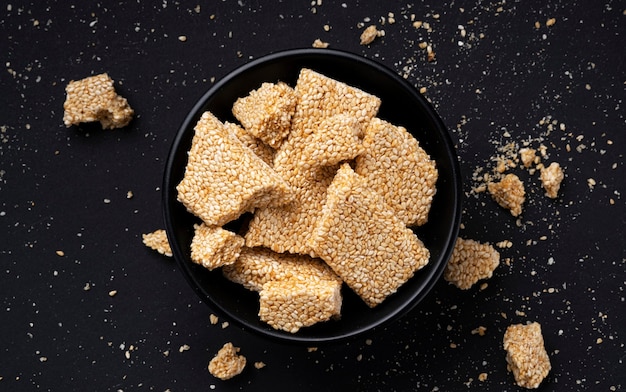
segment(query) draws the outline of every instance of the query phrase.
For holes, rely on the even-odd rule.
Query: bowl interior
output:
[[[351,337],[392,320],[411,310],[428,292],[439,278],[449,258],[458,232],[461,204],[461,185],[457,157],[447,130],[429,103],[408,83],[386,67],[353,54],[325,49],[302,49],[276,53],[256,60],[234,71],[216,84],[200,99],[184,121],[172,145],[166,165],[163,188],[165,224],[174,257],[195,291],[214,311],[222,313],[243,327],[285,341],[308,343],[321,343]],[[193,128],[203,112],[209,110],[223,121],[236,122],[230,110],[236,99],[245,96],[264,82],[285,82],[293,87],[301,69],[306,67],[380,97],[382,101],[378,117],[407,128],[436,162],[439,173],[437,188],[427,224],[414,230],[432,253],[430,262],[396,292],[372,310],[344,284],[342,292],[344,297],[341,319],[303,328],[296,334],[275,330],[258,319],[258,294],[226,280],[219,270],[210,271],[191,262],[190,245],[193,234],[193,224],[199,222],[176,199],[176,187],[183,177],[194,132]]]

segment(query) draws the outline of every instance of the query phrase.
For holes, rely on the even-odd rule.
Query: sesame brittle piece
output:
[[[168,257],[172,257],[172,251],[169,243],[167,237],[166,231],[163,229],[158,229],[153,232],[145,234],[142,234],[142,242],[148,247]]]
[[[265,283],[297,277],[303,280],[324,280],[333,281],[341,284],[341,279],[323,261],[304,255],[284,253],[277,253],[265,248],[252,248],[244,247],[238,259],[232,264],[223,267],[222,271],[225,277],[233,282],[241,284],[246,288],[253,291],[261,291]]]
[[[238,139],[211,113],[205,112],[195,127],[195,131],[183,180],[177,185],[178,199],[190,212],[201,218],[208,226],[222,226],[226,223],[236,219],[242,214],[261,207],[281,205],[290,202],[292,198],[290,187],[282,178]]]
[[[450,261],[448,263],[444,272],[444,279],[463,290],[469,289],[473,285],[482,279],[486,279],[491,277],[495,268],[499,265],[500,255],[498,251],[488,244],[482,244],[474,240],[468,239],[458,238],[455,245]]]
[[[191,244],[191,260],[195,263],[201,265],[210,270],[226,265],[233,264],[238,257],[245,242],[243,238],[232,232],[219,227],[207,225],[204,223],[194,225],[194,234]]]
[[[260,319],[274,328],[292,333],[296,333],[300,328],[310,326],[319,322],[323,322],[340,315],[342,302],[341,289],[341,282],[336,280],[303,279],[296,277],[292,277],[285,279],[267,281],[260,292],[260,308],[259,313]]]
[[[209,372],[214,376],[222,380],[228,380],[242,372],[246,365],[246,358],[238,353],[241,349],[238,347],[234,347],[232,343],[228,342],[223,346],[209,363],[208,368]]]
[[[550,360],[544,346],[544,341],[541,330],[541,325],[536,322],[526,324],[515,324],[508,327],[504,335],[503,342],[503,347],[507,353],[506,358],[508,371],[512,371],[516,382],[518,386],[530,389],[538,388],[539,385],[548,374],[551,369]]]
[[[63,119],[64,123],[67,127],[81,123],[99,121],[104,129],[120,128],[126,126],[131,120],[134,114],[133,110],[129,105],[126,99],[117,94],[113,85],[113,80],[105,73],[75,81],[71,81],[66,87],[66,100],[63,105],[64,109],[64,115]]]
[[[334,177],[336,167],[323,167],[310,173],[302,173],[289,178],[289,183],[294,194],[294,202],[281,206],[256,209],[245,236],[247,247],[263,246],[280,253],[288,252],[316,256],[307,244],[326,198],[326,191]]]
[[[260,158],[271,167],[273,166],[274,150],[268,145],[248,132],[243,128],[237,124],[225,121],[224,125],[230,133],[235,135],[245,146],[249,148]]]
[[[248,96],[240,98],[234,103],[232,110],[233,114],[240,122],[247,131],[273,148],[278,148],[289,133],[291,124],[291,119],[295,110],[296,100],[296,95],[293,88],[282,82],[276,84],[272,83],[264,83],[256,90],[251,91]]]
[[[520,158],[524,167],[529,168],[535,163],[539,160],[536,154],[536,150],[531,148],[521,148],[519,151]]]
[[[310,242],[311,247],[344,281],[347,285],[361,297],[368,306],[373,307],[381,303],[392,294],[418,270],[427,264],[430,255],[428,250],[412,231],[405,226],[384,201],[383,197],[371,189],[367,182],[346,163],[341,166],[328,190],[327,199]]]
[[[488,190],[495,201],[502,207],[509,210],[512,215],[516,217],[520,215],[522,211],[522,206],[525,200],[525,192],[523,183],[515,174],[509,173],[499,182],[492,182],[488,183]]]
[[[547,167],[541,168],[540,174],[540,178],[543,186],[546,191],[546,196],[553,199],[557,197],[562,182],[564,178],[564,172],[560,166],[557,162],[553,162]]]
[[[396,126],[375,117],[365,131],[363,143],[366,152],[356,158],[355,172],[365,178],[371,188],[380,193],[399,218],[408,226],[420,226],[427,222],[431,204],[436,191],[436,184],[438,173],[435,163],[423,149],[418,142],[404,127]]]

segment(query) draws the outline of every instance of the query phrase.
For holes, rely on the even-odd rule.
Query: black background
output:
[[[326,390],[519,391],[507,370],[501,338],[508,324],[540,321],[553,368],[539,391],[611,391],[626,389],[624,333],[626,297],[624,174],[624,26],[626,6],[619,1],[493,1],[420,3],[359,1],[229,1],[29,2],[8,0],[0,8],[0,160],[0,390],[194,391],[199,390]],[[310,349],[265,340],[233,326],[211,325],[211,310],[195,296],[172,260],[143,247],[140,235],[162,227],[161,188],[164,163],[176,131],[193,104],[218,79],[251,59],[283,49],[309,47],[317,37],[334,48],[360,54],[392,68],[426,93],[455,139],[464,179],[463,237],[493,243],[509,239],[513,246],[499,250],[503,261],[486,287],[461,291],[442,280],[414,311],[390,326],[346,342]],[[491,170],[500,145],[525,142],[548,147],[544,162],[558,161],[567,173],[558,199],[546,199],[537,177],[520,168],[511,169],[526,183],[527,201],[519,221],[495,204],[486,193],[471,193],[475,169]],[[96,124],[67,128],[62,123],[66,83],[106,71],[137,113],[128,128],[105,132]],[[239,347],[250,363],[241,375],[223,383],[205,369],[211,357],[229,340]],[[362,29],[374,23],[386,33],[367,46],[358,44]],[[427,62],[421,41],[432,43],[437,61]],[[413,27],[410,15],[431,25],[431,30]],[[485,337],[470,332],[479,326],[487,327]],[[254,369],[256,361],[265,362],[266,368]],[[554,26],[545,26],[548,18],[556,18]]]

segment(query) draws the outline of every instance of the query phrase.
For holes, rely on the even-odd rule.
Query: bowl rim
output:
[[[447,263],[451,257],[455,241],[458,235],[460,225],[462,204],[462,185],[459,159],[449,131],[432,105],[415,87],[390,68],[376,61],[347,51],[324,48],[302,48],[277,51],[257,58],[231,70],[206,91],[196,102],[179,127],[168,152],[163,179],[162,207],[167,237],[172,249],[173,256],[179,268],[194,291],[211,309],[226,316],[244,330],[251,330],[260,336],[284,342],[306,344],[322,344],[341,341],[358,336],[368,331],[387,325],[414,309],[426,296],[440,279]],[[174,180],[171,176],[174,166],[176,153],[190,126],[193,127],[203,109],[214,95],[235,78],[251,69],[266,63],[286,58],[313,55],[342,59],[362,63],[392,79],[421,103],[422,108],[437,127],[445,148],[445,155],[451,157],[450,164],[454,204],[453,221],[446,234],[450,239],[441,254],[439,263],[431,273],[431,277],[414,296],[401,307],[376,321],[350,330],[350,332],[322,337],[305,337],[278,330],[261,328],[248,323],[204,293],[192,276],[188,263],[175,238],[170,205],[175,188]]]

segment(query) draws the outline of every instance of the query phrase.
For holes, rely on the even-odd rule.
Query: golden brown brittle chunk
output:
[[[498,265],[500,260],[500,253],[488,244],[482,244],[477,241],[469,239],[458,238],[455,245],[451,258],[448,263],[444,272],[444,279],[463,290],[468,289],[480,280],[490,278]]]
[[[291,188],[282,178],[238,139],[211,113],[205,112],[195,127],[195,131],[183,180],[177,185],[178,199],[190,212],[201,218],[208,226],[219,226],[236,219],[245,212],[252,211],[256,208],[287,203],[292,200]]]
[[[289,133],[291,124],[291,120],[295,110],[296,102],[296,95],[293,88],[282,82],[276,84],[272,83],[264,83],[256,90],[251,91],[248,96],[237,99],[232,108],[233,113],[247,131],[273,148],[278,148]]]
[[[522,211],[522,206],[525,200],[525,192],[523,183],[516,174],[509,173],[499,182],[490,182],[488,185],[488,190],[495,201],[502,207],[509,210],[512,215],[516,217],[520,215]]]
[[[319,259],[314,259],[307,255],[283,253],[277,253],[267,248],[253,248],[243,247],[240,255],[233,264],[224,266],[222,270],[225,277],[236,283],[242,284],[245,288],[255,291],[261,291],[264,284],[270,281],[283,280],[296,277],[302,280],[327,280],[342,283],[341,279],[335,274],[329,266]]]
[[[298,143],[307,135],[313,132],[323,120],[338,114],[344,114],[357,119],[361,129],[365,129],[380,107],[380,98],[354,87],[321,74],[310,69],[304,68],[300,72],[295,89],[297,96],[297,105],[292,121],[292,131],[289,136],[293,148],[294,143]]]
[[[113,80],[105,73],[75,81],[71,81],[66,87],[66,100],[64,103],[64,115],[63,120],[66,127],[79,124],[79,123],[99,121],[104,129],[120,128],[126,126],[131,120],[134,114],[133,110],[129,105],[126,99],[117,94],[113,85]]]
[[[209,372],[214,376],[222,380],[227,380],[240,374],[246,366],[246,357],[237,353],[241,350],[239,347],[234,347],[232,343],[228,342],[223,346],[209,363],[208,368]]]
[[[204,223],[194,225],[194,234],[191,244],[191,260],[195,263],[201,265],[210,270],[226,265],[233,264],[240,254],[241,249],[245,242],[243,238],[232,232],[216,226],[209,226]]]
[[[307,244],[326,198],[326,191],[335,174],[335,167],[323,167],[310,173],[301,173],[288,179],[289,183],[294,194],[294,201],[282,206],[261,208],[256,210],[245,236],[247,247],[263,246],[280,253],[288,252],[316,256]]]
[[[403,127],[395,126],[381,119],[374,118],[366,130],[363,142],[365,153],[357,157],[355,168],[356,173],[366,178],[369,186],[376,191],[380,193],[399,218],[408,226],[419,226],[427,222],[431,204],[436,191],[436,184],[438,173],[435,163],[421,147],[416,139]]]
[[[311,247],[344,281],[354,291],[361,297],[368,306],[373,307],[381,303],[392,294],[418,270],[427,264],[430,256],[429,251],[411,230],[407,228],[378,193],[372,190],[364,179],[353,171],[347,162],[341,166],[328,190],[327,199],[310,242]]]
[[[544,341],[541,330],[541,325],[536,322],[526,324],[515,324],[508,327],[504,335],[503,342],[503,347],[507,352],[506,358],[508,371],[512,371],[517,385],[525,388],[532,389],[537,388],[543,380],[548,374],[551,369],[550,360],[544,346]]]
[[[562,182],[564,178],[564,172],[560,166],[557,162],[553,162],[547,167],[543,167],[540,172],[540,178],[543,186],[546,191],[546,195],[550,198],[556,198]]]
[[[301,279],[297,277],[265,282],[260,293],[260,308],[259,313],[260,319],[274,328],[292,333],[296,333],[300,328],[310,326],[330,319],[339,316],[342,304],[341,287],[341,282],[336,280]]]
[[[226,121],[224,124],[228,131],[235,135],[244,145],[249,148],[260,158],[271,167],[273,166],[274,149],[248,132],[243,128],[237,124],[231,123]]]
[[[142,234],[142,242],[148,247],[168,257],[172,257],[172,251],[169,243],[167,237],[166,231],[162,229],[158,229],[153,232],[145,234]]]
[[[322,166],[334,166],[344,161],[351,160],[355,158],[364,151],[362,141],[363,133],[356,118],[348,115],[339,114],[328,118],[322,121],[317,129],[307,138],[302,151],[302,163],[301,167],[304,169],[310,169]]]
[[[520,158],[524,167],[529,168],[530,168],[533,163],[537,163],[539,159],[538,158],[536,154],[536,150],[531,148],[523,148],[519,150],[519,152]]]

